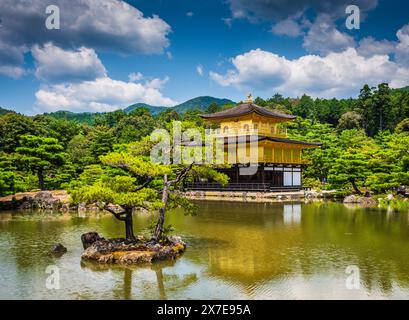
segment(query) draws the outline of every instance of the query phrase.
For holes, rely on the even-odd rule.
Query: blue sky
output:
[[[60,30],[49,30],[45,28],[47,0],[32,0],[30,4],[22,0],[1,0],[0,5],[0,106],[28,114],[66,110],[75,112],[115,110],[137,102],[170,106],[200,95],[206,95],[241,100],[249,92],[266,98],[277,92],[294,97],[307,93],[315,97],[355,97],[364,83],[374,85],[386,81],[393,87],[409,86],[409,4],[405,1],[363,0],[359,1],[341,0],[328,1],[318,0],[301,1],[261,0],[224,0],[192,1],[185,0],[95,1],[89,0],[51,1],[60,8]],[[360,7],[361,29],[348,30],[345,25],[346,17],[345,9],[350,3]]]

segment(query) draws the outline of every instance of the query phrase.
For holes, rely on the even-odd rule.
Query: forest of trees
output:
[[[314,99],[306,95],[299,98],[286,98],[277,94],[266,100],[258,98],[254,102],[261,106],[297,115],[297,120],[289,124],[290,138],[323,142],[322,148],[306,150],[305,158],[311,163],[304,172],[304,183],[318,188],[335,188],[340,191],[360,193],[367,191],[382,193],[394,190],[402,185],[409,185],[409,91],[405,89],[390,89],[386,83],[374,88],[365,85],[356,99]],[[63,118],[47,114],[30,117],[1,109],[0,116],[0,195],[13,194],[17,192],[44,189],[74,189],[88,180],[92,181],[104,175],[113,176],[116,169],[108,165],[105,156],[126,149],[132,144],[148,136],[154,128],[165,128],[174,120],[182,121],[184,127],[205,127],[199,115],[203,112],[194,108],[179,115],[175,110],[164,111],[154,116],[146,108],[139,108],[129,113],[119,111],[97,114],[86,114],[86,121],[81,121]],[[212,103],[206,112],[215,112],[233,105],[219,106]]]

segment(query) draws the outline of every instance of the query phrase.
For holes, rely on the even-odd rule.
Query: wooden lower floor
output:
[[[187,190],[198,191],[216,191],[220,190],[229,191],[243,191],[266,192],[274,192],[297,191],[302,190],[302,169],[301,165],[267,164],[260,164],[252,170],[244,170],[249,168],[241,165],[235,165],[230,168],[224,169],[219,169],[218,171],[226,174],[229,178],[229,183],[223,186],[217,183],[211,181],[201,180],[194,181],[193,183],[188,183],[184,186]]]

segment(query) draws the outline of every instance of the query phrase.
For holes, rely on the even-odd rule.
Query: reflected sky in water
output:
[[[375,209],[363,209],[351,208],[335,203],[270,203],[266,204],[223,202],[198,202],[200,210],[197,216],[184,216],[183,212],[175,211],[170,213],[167,220],[188,243],[188,249],[182,257],[174,262],[158,263],[148,266],[104,266],[80,262],[82,250],[80,234],[95,230],[105,237],[117,237],[123,234],[123,225],[108,214],[80,214],[4,212],[0,213],[0,298],[5,299],[305,299],[309,298],[326,299],[407,299],[409,291],[409,229],[407,212],[396,213]],[[345,283],[348,275],[344,272],[349,264],[360,268],[361,286],[359,290],[347,290]],[[61,281],[59,290],[46,289],[46,278],[50,275],[45,272],[47,265],[57,265],[60,270]],[[134,219],[136,233],[147,234],[152,215],[146,214],[136,214]],[[59,259],[49,255],[48,250],[58,241],[68,248],[68,252]]]

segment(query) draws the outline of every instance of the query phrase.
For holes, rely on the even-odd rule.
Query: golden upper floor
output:
[[[248,101],[233,108],[210,114],[201,115],[207,122],[217,125],[217,129],[209,133],[214,136],[217,140],[224,144],[224,162],[230,164],[255,162],[297,164],[304,164],[301,151],[304,149],[320,147],[321,143],[294,140],[288,139],[286,122],[293,120],[295,116],[276,112],[256,105],[250,101]]]
[[[201,115],[208,123],[218,124],[218,127],[215,132],[216,136],[230,136],[253,135],[258,135],[274,137],[287,137],[287,129],[284,123],[285,122],[295,119],[295,116],[280,113],[264,108],[258,106],[252,103],[243,103],[236,107],[211,114]]]

